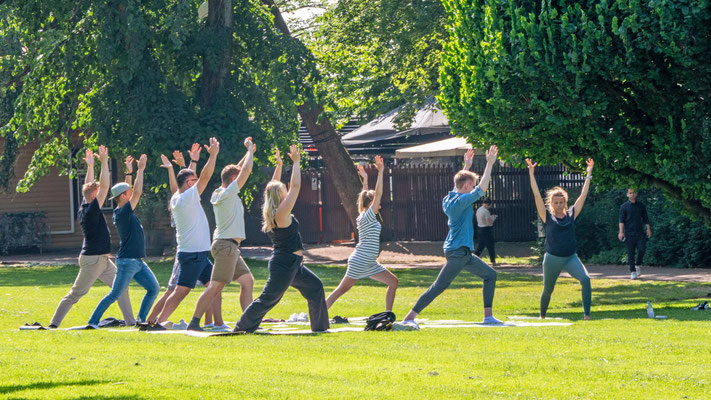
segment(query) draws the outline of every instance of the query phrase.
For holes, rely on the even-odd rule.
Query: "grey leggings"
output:
[[[497,276],[497,272],[479,258],[473,255],[468,247],[462,247],[455,250],[445,252],[447,262],[432,285],[421,295],[412,310],[419,314],[426,307],[449,286],[456,276],[460,273],[463,268],[483,279],[483,301],[485,309],[492,306],[495,290]]]
[[[590,278],[586,269],[576,254],[566,257],[555,256],[546,252],[543,261],[543,271],[544,287],[540,299],[540,312],[541,316],[545,316],[555,284],[562,270],[567,271],[571,276],[579,281],[582,287],[582,300],[585,316],[590,315],[591,297],[591,289]]]

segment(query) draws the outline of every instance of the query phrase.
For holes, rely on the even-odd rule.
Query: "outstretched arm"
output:
[[[101,144],[99,147],[99,156],[101,163],[101,168],[99,184],[99,190],[96,197],[99,207],[103,207],[103,205],[107,196],[110,186],[109,160],[107,148]]]
[[[237,184],[240,189],[244,186],[252,170],[253,166],[253,161],[254,149],[255,147],[252,142],[252,138],[248,137],[245,141],[244,144],[247,149],[247,153],[241,162],[240,171],[237,178]]]
[[[169,159],[165,155],[161,154],[161,159],[162,163],[159,167],[164,168],[168,171],[169,179],[170,191],[171,195],[177,191],[178,189],[177,181],[176,177],[175,172]]]
[[[130,201],[132,209],[135,210],[142,194],[143,184],[143,178],[144,172],[147,162],[147,154],[142,154],[137,164],[137,171],[136,176],[135,183],[133,187],[132,195]]]
[[[286,198],[281,203],[277,210],[275,218],[278,226],[285,227],[291,224],[291,212],[299,195],[301,184],[300,159],[300,148],[296,145],[291,145],[289,155],[293,162],[291,179]]]
[[[130,185],[132,185],[132,181],[133,165],[134,159],[131,155],[127,156],[125,161],[126,171],[125,182]]]
[[[537,163],[534,164],[530,159],[526,159],[528,167],[531,186],[534,196],[536,207],[537,212],[543,223],[547,222],[546,221],[546,214],[545,205],[543,200],[538,186],[534,176],[534,171]]]
[[[272,181],[280,181],[281,179],[283,167],[283,162],[281,157],[280,156],[280,152],[278,148],[277,147],[275,151],[276,163],[276,167],[273,174],[272,179]]]
[[[384,163],[382,157],[376,155],[375,160],[375,164],[378,171],[378,176],[376,185],[375,190],[375,194],[372,202],[370,207],[373,212],[377,214],[382,199],[383,191]]]
[[[87,170],[85,178],[84,184],[94,182],[95,178],[95,173],[94,168],[95,162],[93,153],[91,149],[85,149],[85,155],[84,160],[87,165]]]
[[[185,168],[186,166],[185,160],[183,155],[181,151],[177,150],[174,150],[172,154],[173,158],[172,162],[174,163],[181,169]]]
[[[193,172],[197,172],[197,165],[200,158],[200,155],[202,148],[199,143],[193,143],[193,144],[190,150],[188,150],[188,153],[191,161],[190,162],[189,167]]]
[[[368,176],[363,165],[359,164],[357,167],[359,176],[360,176],[362,183],[362,190],[368,190]]]
[[[490,180],[493,167],[497,159],[498,154],[498,150],[497,146],[493,145],[486,152],[486,159],[487,161],[485,169],[480,182],[479,186],[483,192],[487,191]]]
[[[204,145],[209,154],[208,162],[204,165],[197,183],[197,189],[199,194],[202,194],[210,180],[215,168],[216,160],[217,156],[219,152],[219,143],[215,137],[210,138],[210,145]]]
[[[588,158],[587,163],[587,173],[585,178],[585,182],[580,195],[576,201],[574,205],[574,209],[575,213],[574,218],[577,218],[582,209],[589,191],[589,189],[592,177],[591,173],[594,166],[594,162],[592,158]]]

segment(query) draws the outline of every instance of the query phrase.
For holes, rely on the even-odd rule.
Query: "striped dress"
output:
[[[384,271],[386,269],[376,261],[380,251],[380,239],[381,225],[370,207],[358,216],[356,220],[359,236],[359,242],[356,246],[355,250],[348,259],[348,264],[346,276],[353,279],[363,279]]]

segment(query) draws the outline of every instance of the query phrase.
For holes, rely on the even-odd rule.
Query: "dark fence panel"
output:
[[[350,240],[353,236],[354,230],[334,185],[332,179],[335,178],[330,176],[327,169],[323,169],[321,175],[321,205],[323,226],[321,242],[331,242],[337,240]],[[353,202],[358,199],[352,199]]]

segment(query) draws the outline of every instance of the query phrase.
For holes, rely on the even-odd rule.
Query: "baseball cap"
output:
[[[124,182],[120,182],[115,185],[111,188],[111,192],[112,196],[109,200],[115,199],[117,197],[128,190],[132,188],[131,187],[128,183]]]

